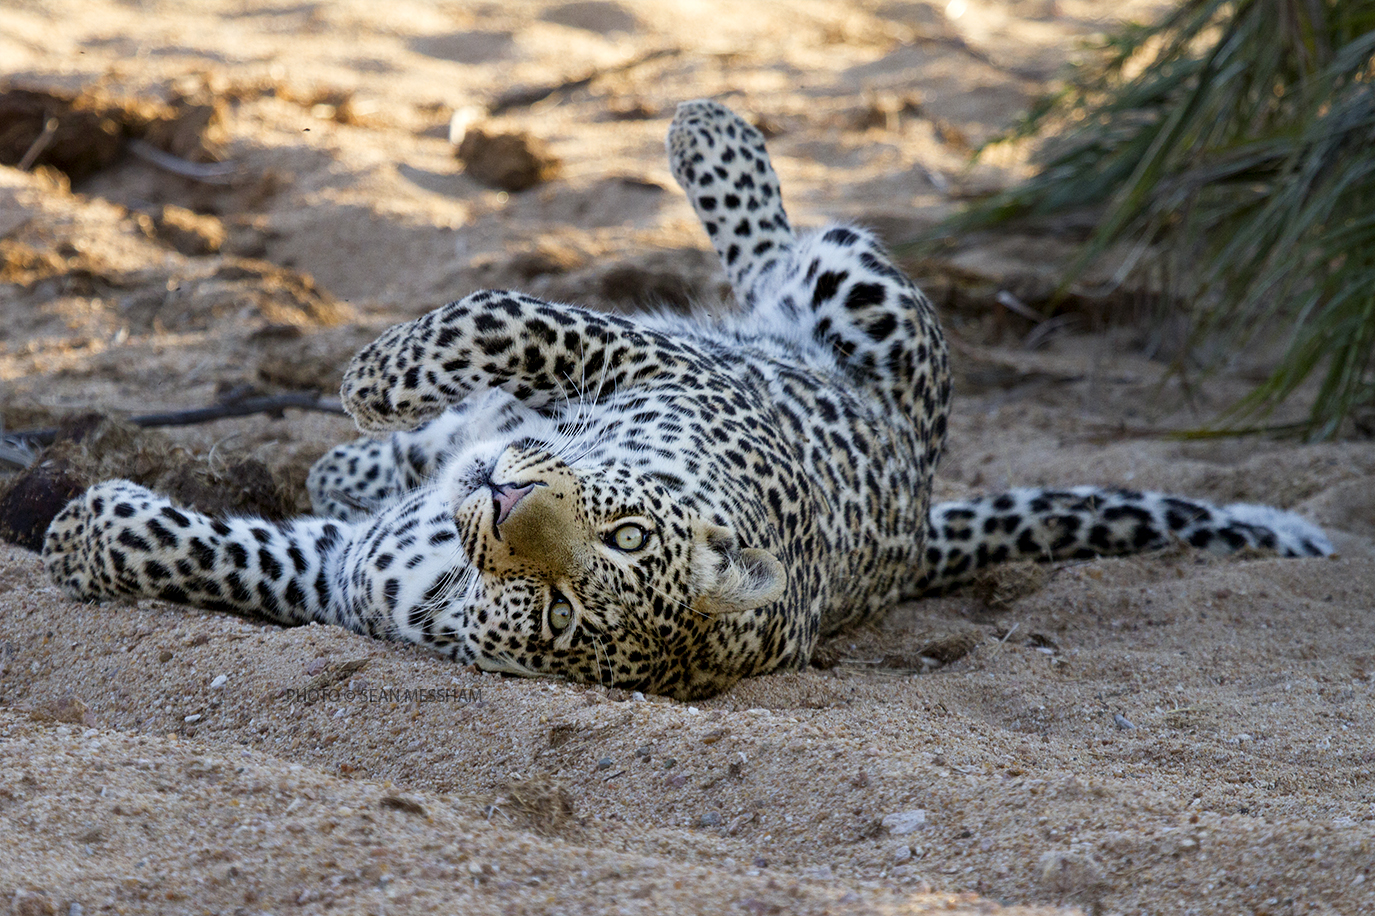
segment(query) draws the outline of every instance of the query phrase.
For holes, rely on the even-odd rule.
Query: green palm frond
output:
[[[1106,41],[1094,67],[1080,67],[1062,92],[1036,106],[1013,136],[1049,135],[1039,174],[1020,185],[976,204],[941,229],[946,233],[1095,207],[1103,213],[1065,282],[1070,282],[1091,262],[1121,240],[1160,240],[1172,254],[1172,263],[1188,265],[1197,340],[1224,340],[1236,352],[1263,330],[1287,326],[1290,342],[1275,372],[1228,415],[1228,421],[1271,410],[1316,372],[1322,377],[1304,432],[1320,438],[1335,435],[1354,407],[1375,402],[1375,124],[1375,0],[1186,0],[1154,26],[1129,25]]]

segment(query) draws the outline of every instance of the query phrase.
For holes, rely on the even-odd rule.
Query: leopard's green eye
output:
[[[572,604],[567,598],[556,594],[549,607],[548,612],[550,626],[555,632],[560,632],[568,627],[571,623],[574,611]]]
[[[621,551],[631,552],[641,549],[648,540],[648,532],[641,526],[634,523],[627,523],[618,527],[613,531],[609,540],[610,545]]]

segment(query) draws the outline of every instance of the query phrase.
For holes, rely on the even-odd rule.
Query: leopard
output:
[[[1320,528],[1288,511],[1110,487],[1026,488],[932,505],[933,477],[945,443],[952,391],[949,350],[934,306],[871,231],[841,222],[798,232],[784,210],[778,177],[759,129],[717,100],[680,104],[666,141],[671,172],[689,199],[725,271],[735,306],[719,314],[664,311],[627,315],[547,301],[514,291],[481,290],[390,328],[352,358],[340,396],[364,438],[332,448],[306,479],[315,513],[276,523],[253,517],[209,517],[126,480],[100,482],[69,502],[47,529],[42,559],[52,580],[77,600],[148,597],[285,624],[330,623],[376,639],[414,643],[481,671],[614,687],[688,701],[720,694],[745,678],[806,667],[821,639],[879,619],[898,603],[956,587],[989,565],[1027,559],[1058,561],[1133,553],[1180,543],[1222,554],[1253,548],[1295,557],[1323,556],[1333,549]]]

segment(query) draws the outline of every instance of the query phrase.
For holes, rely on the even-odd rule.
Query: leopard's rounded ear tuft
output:
[[[771,552],[757,548],[740,548],[737,536],[730,529],[717,525],[704,523],[695,526],[692,559],[692,587],[696,606],[707,614],[726,614],[747,611],[772,603],[782,597],[787,583],[786,568]]]

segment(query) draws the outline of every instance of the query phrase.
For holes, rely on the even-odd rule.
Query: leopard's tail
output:
[[[1160,493],[1085,486],[1065,489],[1019,488],[1005,493],[933,505],[929,515],[926,555],[917,594],[937,592],[967,580],[984,567],[1015,560],[1059,560],[1127,554],[1159,549],[1179,541],[1223,556],[1247,548],[1274,551],[1285,557],[1328,556],[1334,549],[1320,528],[1290,512],[1263,505],[1238,503],[1225,506]]]

